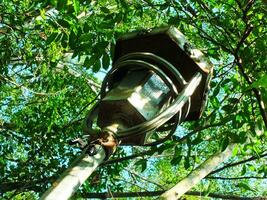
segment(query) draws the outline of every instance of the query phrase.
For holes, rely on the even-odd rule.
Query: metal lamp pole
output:
[[[87,152],[87,147],[83,152],[73,163],[61,176],[56,182],[54,182],[50,189],[49,189],[42,195],[41,200],[64,200],[69,199],[84,182],[95,170],[103,161],[105,158],[105,152],[102,146],[100,145],[96,145],[97,150],[97,154],[93,156],[89,156]]]

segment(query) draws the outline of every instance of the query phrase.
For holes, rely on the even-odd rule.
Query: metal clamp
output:
[[[82,138],[80,138],[75,138],[68,143],[71,145],[73,145],[78,144],[79,148],[83,150],[84,149],[87,147],[87,152],[89,156],[93,156],[97,154],[98,150],[97,151],[96,145],[100,145],[104,148],[106,155],[106,160],[115,152],[116,148],[119,144],[118,140],[117,140],[112,132],[108,131],[103,131],[98,134],[94,134],[89,136],[88,135]],[[83,138],[87,138],[87,140],[86,142]]]

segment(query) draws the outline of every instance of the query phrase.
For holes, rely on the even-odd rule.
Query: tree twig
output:
[[[254,88],[252,90],[254,93],[259,106],[260,112],[264,122],[266,129],[267,127],[267,114],[265,105],[260,92],[258,89]],[[236,55],[235,54],[236,63],[242,75],[248,84],[250,85],[254,82],[251,79],[246,73],[243,67],[241,59]]]
[[[210,173],[209,174],[209,175],[217,173],[227,168],[236,166],[241,164],[245,164],[244,163],[259,159],[259,158],[263,158],[263,157],[267,156],[267,153],[263,153],[265,154],[262,154],[258,156],[253,156],[247,159],[232,163],[226,165],[218,169],[213,171]]]
[[[159,188],[164,190],[164,187],[161,185],[153,181],[143,177],[143,176],[140,175],[134,172],[127,169],[125,169],[126,171],[135,176],[139,178],[140,179],[153,184],[159,187]]]
[[[15,82],[16,81],[10,80],[11,79],[4,77],[6,76],[0,75],[0,79],[4,80],[5,81],[10,83],[19,88],[24,89],[30,92],[31,93],[32,93],[39,96],[46,96],[55,95],[59,93],[61,91],[57,91],[56,93],[45,93],[33,91],[33,90],[26,87],[22,85]]]
[[[210,177],[206,177],[206,179],[212,179],[227,180],[234,180],[249,179],[267,179],[267,177],[263,177],[251,176],[235,177],[222,177],[208,176]]]
[[[84,198],[96,198],[100,199],[113,198],[121,198],[126,197],[124,198],[135,197],[151,197],[158,196],[165,192],[165,190],[158,190],[160,191],[156,191],[138,192],[116,192],[112,193],[112,195],[109,193],[83,193],[81,196]],[[225,194],[210,193],[206,195],[205,194],[205,198],[207,196],[208,197],[224,199],[239,200],[263,200],[266,198],[264,197],[243,197],[235,195]],[[190,191],[186,193],[186,195],[197,196],[201,197],[204,196],[203,193],[204,192],[194,191]]]

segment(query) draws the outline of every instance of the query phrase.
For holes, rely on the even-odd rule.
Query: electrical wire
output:
[[[134,135],[138,135],[145,134],[152,131],[156,130],[176,115],[174,124],[171,129],[169,133],[163,138],[155,142],[150,143],[144,145],[146,146],[155,145],[164,142],[172,136],[180,122],[182,122],[187,116],[190,110],[191,104],[191,96],[199,84],[201,80],[202,76],[200,73],[196,73],[194,77],[187,83],[179,72],[173,65],[163,58],[156,55],[152,53],[142,52],[133,52],[125,55],[118,59],[114,64],[112,68],[107,74],[102,83],[100,94],[101,99],[103,99],[109,90],[109,83],[111,83],[114,76],[118,71],[124,70],[147,69],[152,71],[161,78],[171,91],[173,99],[174,99],[169,106],[169,107],[162,111],[151,119],[142,123],[126,129],[120,130],[115,134],[116,138],[119,139],[130,137]],[[86,124],[87,122],[88,131],[92,130],[93,120],[96,116],[98,111],[99,103],[97,103],[88,115]],[[165,72],[170,72],[167,74],[172,74],[172,78],[168,76]],[[179,82],[178,86],[173,82]]]

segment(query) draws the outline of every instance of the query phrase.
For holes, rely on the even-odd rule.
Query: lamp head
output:
[[[201,115],[204,109],[207,99],[207,93],[212,72],[212,66],[200,51],[194,48],[188,43],[183,35],[175,27],[168,27],[130,33],[123,36],[116,43],[112,69],[107,75],[103,82],[101,92],[101,99],[99,103],[97,125],[103,129],[109,127],[116,127],[117,137],[121,139],[121,144],[140,145],[146,144],[154,131],[167,125],[173,131],[180,122],[187,120],[197,120]],[[195,84],[192,94],[188,95],[186,89],[190,82],[196,79],[196,75],[200,78],[193,84]],[[170,107],[174,108],[167,113],[164,111]],[[160,137],[157,134],[154,138]],[[177,110],[179,106],[182,107]]]

